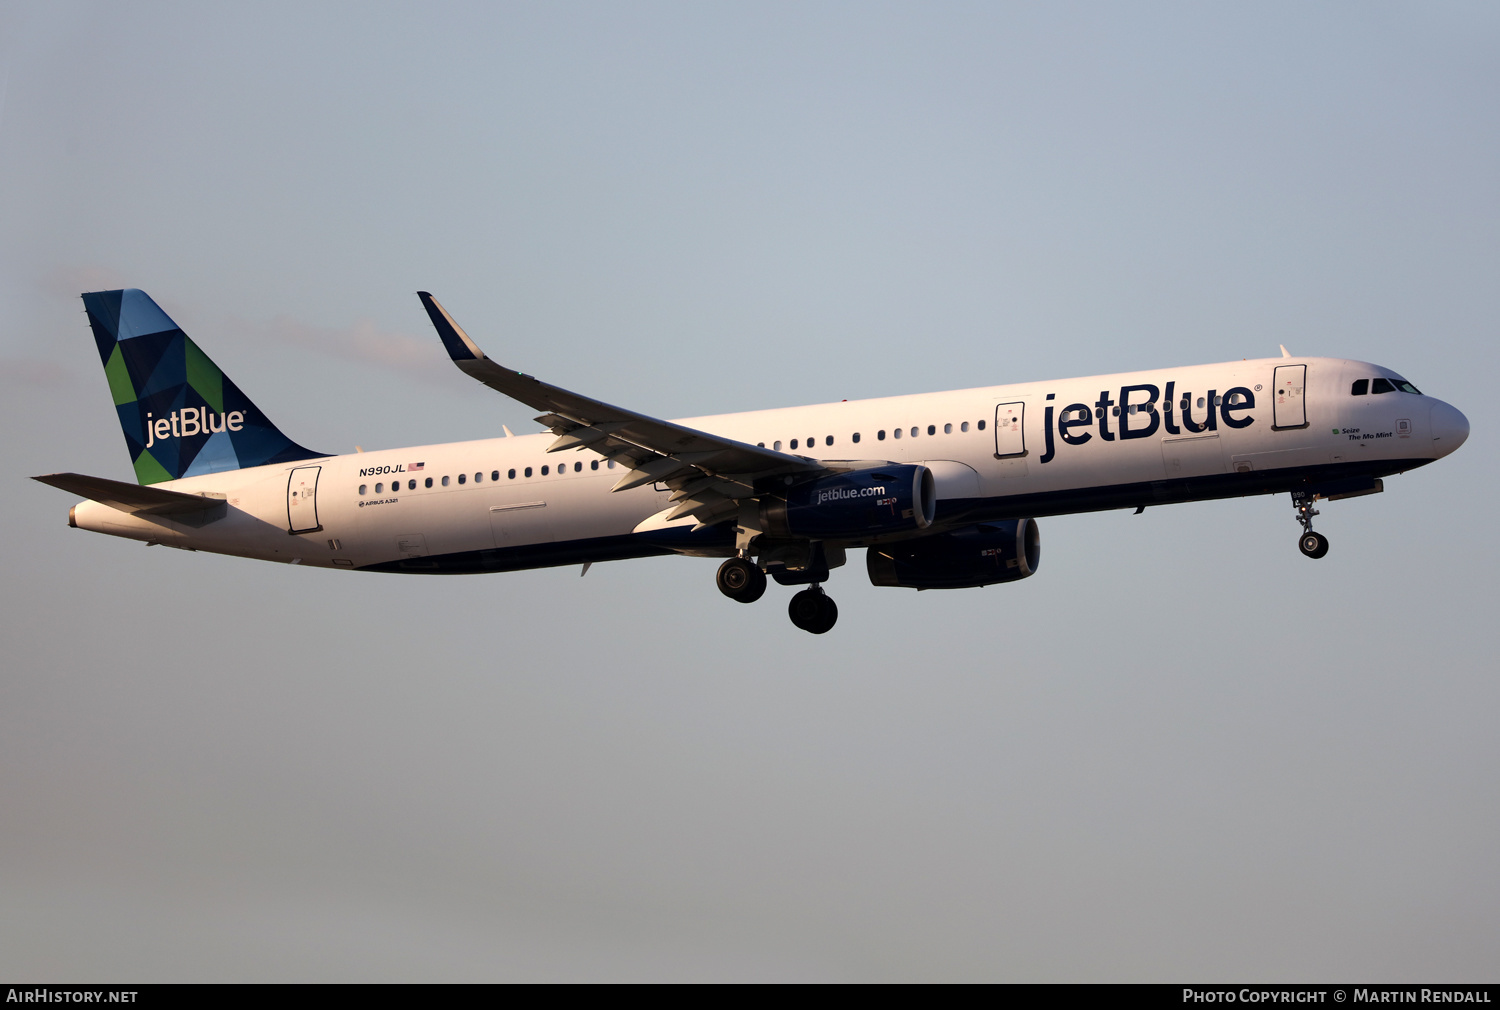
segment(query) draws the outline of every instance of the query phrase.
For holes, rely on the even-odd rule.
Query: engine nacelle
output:
[[[933,474],[924,466],[893,464],[825,476],[787,488],[784,493],[762,498],[761,515],[766,531],[774,536],[815,539],[849,540],[921,530],[929,526],[935,517],[936,500]]]
[[[1027,578],[1035,572],[1039,563],[1040,545],[1037,524],[1030,518],[978,524],[952,532],[872,547],[867,552],[867,571],[873,585],[922,589],[949,589],[978,587]]]

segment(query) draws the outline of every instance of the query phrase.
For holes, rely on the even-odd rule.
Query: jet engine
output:
[[[978,524],[954,531],[917,539],[875,546],[867,550],[867,571],[873,585],[922,589],[945,589],[968,588],[1015,581],[1029,577],[1038,568],[1040,549],[1038,528],[1034,520],[1028,518]]]
[[[776,537],[840,540],[856,540],[895,533],[916,532],[929,526],[935,517],[936,500],[933,476],[926,466],[893,464],[825,476],[788,487],[783,491],[762,497],[761,516],[766,531]]]

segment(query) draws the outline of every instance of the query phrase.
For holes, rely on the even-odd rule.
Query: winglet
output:
[[[1280,345],[1281,355],[1284,358],[1291,358],[1292,356],[1287,349],[1284,344]]]
[[[419,290],[418,295],[446,349],[454,361],[482,360],[487,356],[467,335],[430,293]]]

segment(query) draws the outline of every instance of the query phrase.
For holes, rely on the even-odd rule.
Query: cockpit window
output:
[[[1395,387],[1388,379],[1382,378],[1373,379],[1372,394],[1381,394],[1395,391]]]
[[[1369,390],[1369,378],[1356,380],[1352,383],[1351,395],[1358,396],[1363,395],[1367,395]]]
[[[1399,377],[1392,380],[1396,388],[1404,392],[1421,395],[1419,390],[1410,382]]]

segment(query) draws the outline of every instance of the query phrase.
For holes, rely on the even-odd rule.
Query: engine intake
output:
[[[871,547],[867,552],[867,571],[873,585],[922,589],[946,589],[969,588],[1020,580],[1034,574],[1039,564],[1040,546],[1037,524],[1030,518],[981,524],[934,536]]]
[[[842,540],[854,540],[894,533],[913,532],[929,527],[935,516],[936,500],[933,476],[925,466],[892,464],[821,477],[786,489],[784,493],[762,498],[761,517],[767,532],[778,537]]]

